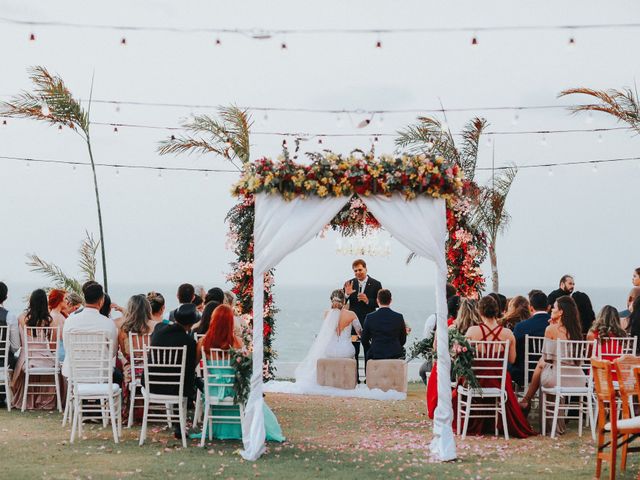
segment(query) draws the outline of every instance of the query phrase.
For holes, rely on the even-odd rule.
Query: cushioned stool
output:
[[[342,389],[355,389],[356,385],[356,360],[351,358],[325,358],[317,360],[317,381],[319,385],[334,387]]]
[[[369,389],[377,388],[384,391],[393,390],[400,392],[407,392],[407,365],[405,361],[401,359],[390,359],[388,360],[369,360],[366,365],[366,384]]]

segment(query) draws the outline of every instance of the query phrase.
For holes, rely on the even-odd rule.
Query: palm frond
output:
[[[579,94],[590,96],[602,102],[598,104],[579,105],[570,108],[573,114],[583,111],[598,111],[606,113],[613,116],[618,120],[626,123],[635,130],[640,133],[640,107],[637,96],[634,91],[628,88],[620,90],[611,89],[609,90],[596,90],[582,87],[564,90],[557,97]]]
[[[498,234],[503,233],[507,228],[511,218],[505,207],[508,194],[517,174],[517,168],[513,166],[502,171],[494,180],[491,186],[482,187],[477,205],[473,212],[471,221],[473,225],[485,232],[491,243],[495,244]]]
[[[460,162],[460,156],[450,131],[442,129],[442,125],[437,119],[430,117],[418,117],[418,124],[410,125],[403,130],[398,131],[398,136],[395,141],[397,147],[405,149],[409,152],[415,154],[433,154],[441,156],[451,164]]]
[[[206,115],[196,115],[181,125],[193,135],[179,136],[172,136],[168,139],[161,141],[158,150],[160,154],[173,154],[197,152],[202,153],[214,153],[231,160],[237,156],[244,164],[250,160],[250,129],[252,125],[251,119],[247,110],[243,110],[235,106],[218,108],[219,120]]]
[[[86,231],[86,237],[83,241],[79,250],[80,259],[79,260],[79,269],[84,273],[84,281],[95,280],[97,266],[96,253],[101,242],[95,240],[92,234]]]
[[[463,145],[461,150],[459,163],[467,179],[471,181],[474,179],[476,166],[477,162],[479,142],[484,129],[488,126],[488,122],[483,118],[475,117],[464,126],[462,132]]]
[[[411,262],[417,258],[418,258],[418,254],[414,252],[410,252],[405,261],[405,265],[409,265]]]
[[[80,294],[82,293],[81,284],[76,280],[66,275],[61,268],[54,264],[46,261],[34,254],[27,255],[28,260],[27,265],[31,267],[31,271],[41,273],[50,278],[53,282],[55,287],[69,291],[73,291]]]
[[[79,101],[72,96],[61,77],[49,73],[45,67],[37,66],[30,69],[30,77],[34,86],[33,92],[24,92],[15,96],[7,102],[0,102],[0,114],[10,117],[29,118],[49,123],[53,125],[61,125],[69,127],[74,130],[79,129],[87,135],[89,124],[88,114],[82,107]],[[42,112],[45,105],[49,112]]]

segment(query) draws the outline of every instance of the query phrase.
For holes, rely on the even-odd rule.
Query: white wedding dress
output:
[[[296,383],[311,385],[317,385],[317,361],[322,358],[355,358],[355,349],[351,341],[351,324],[347,325],[338,335],[337,330],[341,313],[341,309],[331,309],[327,314],[323,322],[319,332],[306,357],[298,366],[295,371]],[[357,331],[361,329],[359,322],[355,318],[353,325]]]

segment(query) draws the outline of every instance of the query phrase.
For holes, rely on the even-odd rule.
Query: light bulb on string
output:
[[[554,173],[552,167],[549,167],[548,170],[548,172],[547,172],[550,177],[554,175]]]
[[[204,176],[205,180],[208,180],[209,178],[209,173],[210,172],[206,171]]]
[[[216,38],[215,43],[216,46],[220,46],[221,45],[221,41],[220,38]]]
[[[597,164],[594,163],[592,168],[592,172],[594,173],[598,173],[598,171]]]
[[[572,36],[571,36],[568,41],[568,48],[569,50],[573,50],[575,48],[576,42],[574,37]]]
[[[63,129],[62,125],[58,125],[58,132],[61,133],[62,133]]]
[[[545,135],[543,135],[540,141],[540,142],[543,147],[547,147],[548,145],[548,143]]]
[[[322,137],[319,137],[318,140],[318,144],[323,144],[323,140]]]
[[[382,114],[380,113],[379,112],[376,116],[377,121],[377,125],[380,127],[382,127],[384,123],[384,118]]]
[[[116,126],[114,126],[114,131],[113,129],[114,133],[118,133],[118,127]]]
[[[491,136],[487,136],[486,141],[486,146],[489,147],[492,145],[492,138]]]
[[[474,33],[472,38],[471,41],[471,45],[473,46],[477,46],[479,42],[478,41],[477,35]]]
[[[117,102],[115,105],[115,112],[118,113],[120,112],[121,108],[119,104]]]
[[[514,115],[512,121],[512,125],[517,125],[519,121],[519,114],[517,113],[515,114]]]
[[[122,37],[120,41],[120,43],[123,47],[124,46],[127,44],[127,41],[125,37]]]
[[[592,124],[594,119],[593,120],[593,115],[592,111],[588,111],[587,115],[585,119],[585,123],[588,124]]]
[[[162,170],[160,169],[158,169],[158,178],[161,179],[163,178],[162,174]]]
[[[263,120],[264,124],[267,124],[269,119],[268,113],[266,111],[263,116]]]
[[[5,119],[3,119],[2,124],[4,126],[8,125],[7,124],[7,120]]]
[[[378,38],[375,45],[376,49],[381,49],[382,47],[382,43],[379,37]]]
[[[599,143],[603,143],[603,137],[602,133],[599,133],[597,138],[597,142]]]
[[[36,37],[34,33],[31,33],[29,39],[29,40],[33,42],[34,41],[36,40]]]
[[[120,171],[118,167],[117,166],[115,172],[115,173],[118,177],[120,173]]]
[[[76,170],[76,166],[74,163],[72,166],[72,171],[75,172],[76,172],[77,168]]]

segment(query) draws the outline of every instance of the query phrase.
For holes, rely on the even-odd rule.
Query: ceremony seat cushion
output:
[[[407,392],[407,365],[405,361],[401,359],[391,359],[389,360],[368,360],[366,368],[366,382],[369,389],[379,389],[384,391],[393,390],[400,392]]]
[[[109,394],[109,384],[104,384],[81,383],[77,385],[77,391],[78,395],[83,396],[103,396]],[[112,394],[116,395],[120,393],[120,386],[116,384],[112,384]]]
[[[317,383],[322,386],[326,386],[349,390],[356,388],[356,360],[352,358],[325,358],[317,360]]]

